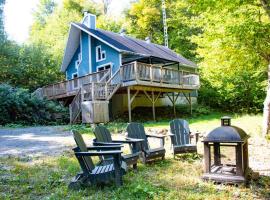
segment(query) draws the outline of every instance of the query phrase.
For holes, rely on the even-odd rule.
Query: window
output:
[[[101,71],[106,70],[111,68],[111,64],[107,64],[109,65],[106,65],[98,67],[97,71]]]
[[[82,56],[80,52],[78,55],[78,60],[75,61],[75,68],[78,69],[82,59]]]
[[[106,52],[104,51],[102,51],[101,46],[97,46],[96,49],[96,61],[98,62],[106,59]]]

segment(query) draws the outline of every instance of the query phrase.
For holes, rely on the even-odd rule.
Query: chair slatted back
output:
[[[174,138],[173,142],[174,144],[172,145],[183,145],[190,144],[190,137],[189,133],[190,133],[189,125],[187,121],[182,119],[175,119],[170,122],[170,129],[171,133],[175,135]]]
[[[144,127],[141,123],[137,123],[133,122],[129,124],[127,128],[128,136],[129,137],[131,138],[142,139],[145,141],[143,143],[142,141],[142,146],[143,150],[149,150],[149,146],[146,135]]]
[[[94,131],[94,132],[96,139],[97,142],[106,142],[110,143],[112,142],[112,138],[110,133],[108,129],[106,127],[102,126],[97,126]]]
[[[87,147],[83,139],[81,134],[80,133],[76,131],[72,131],[74,139],[81,152],[88,152]],[[83,160],[86,168],[87,168],[88,171],[92,171],[95,167],[93,162],[90,156],[86,156],[82,157]],[[82,166],[81,166],[82,168],[84,167]]]
[[[112,143],[112,139],[111,135],[109,131],[106,127],[102,126],[97,126],[94,131],[95,136],[96,138],[96,142],[105,142]],[[107,156],[109,155],[105,156],[101,156],[100,158],[106,159],[110,159],[113,157],[112,156]]]

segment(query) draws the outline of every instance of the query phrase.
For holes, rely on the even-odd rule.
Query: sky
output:
[[[9,38],[18,42],[18,43],[22,43],[26,41],[29,35],[29,29],[33,21],[33,19],[32,15],[38,4],[39,0],[6,0],[6,3],[4,7],[5,26],[5,30],[7,33]],[[116,16],[121,14],[125,8],[129,5],[129,0],[112,0],[109,12],[112,14]],[[61,2],[61,0],[56,0],[56,2]],[[97,1],[101,1],[99,0],[94,0]]]

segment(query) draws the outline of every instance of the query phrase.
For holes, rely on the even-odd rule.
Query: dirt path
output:
[[[32,157],[57,155],[61,154],[64,150],[70,150],[71,147],[75,145],[70,131],[65,131],[63,127],[53,127],[33,127],[27,128],[5,129],[0,129],[0,157],[13,156],[19,156],[21,157],[26,156]]]

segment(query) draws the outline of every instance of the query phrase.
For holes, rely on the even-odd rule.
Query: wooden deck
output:
[[[42,93],[41,95],[50,99],[61,99],[76,95],[80,88],[84,100],[109,100],[117,90],[118,88],[125,87],[147,87],[163,89],[167,91],[190,91],[199,89],[200,84],[198,74],[186,71],[157,66],[138,62],[135,62],[121,66],[119,70],[112,76],[110,70],[105,70],[100,72],[89,74],[85,76],[49,85],[42,88],[43,89],[38,92]]]

